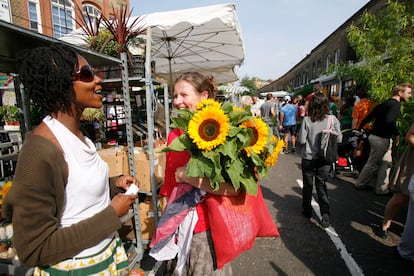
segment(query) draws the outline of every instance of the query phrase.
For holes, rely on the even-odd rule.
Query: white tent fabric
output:
[[[175,77],[184,72],[193,70],[205,74],[212,74],[217,83],[228,82],[239,79],[234,71],[236,66],[241,66],[244,60],[244,48],[239,23],[234,4],[223,4],[197,8],[155,13],[147,15],[144,19],[146,25],[152,29],[152,42],[153,48],[152,59],[156,61],[156,74],[168,80]]]
[[[151,28],[151,35],[152,47],[151,60],[155,61],[155,67],[156,75],[168,81],[172,80],[182,73],[189,71],[196,71],[206,75],[210,74],[214,76],[216,82],[221,83],[234,81],[238,79],[236,72],[237,68],[243,64],[244,58],[244,49],[240,27],[234,4],[224,4],[203,7],[142,15],[141,27]],[[59,39],[77,45],[85,45],[85,35],[80,28]],[[135,19],[131,16],[130,23]]]
[[[244,92],[248,92],[250,90],[247,87],[243,86],[234,86],[220,85],[222,86],[218,86],[218,90],[220,90],[224,91],[228,93],[241,94]]]

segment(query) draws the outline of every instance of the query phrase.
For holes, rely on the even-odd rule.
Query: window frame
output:
[[[73,1],[67,0],[51,0],[51,11],[53,31],[53,37],[58,38],[74,30],[75,26],[74,13],[74,6]],[[58,13],[56,15],[54,11],[55,7]],[[62,25],[62,21],[66,25]],[[62,17],[62,11],[64,12]]]

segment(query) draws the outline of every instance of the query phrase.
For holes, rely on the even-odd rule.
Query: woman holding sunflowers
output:
[[[232,275],[230,261],[243,251],[252,247],[255,236],[278,236],[278,232],[265,206],[261,192],[256,182],[256,196],[251,196],[227,180],[220,181],[222,161],[212,171],[205,173],[206,177],[189,176],[198,174],[207,162],[209,156],[218,154],[216,149],[223,149],[232,127],[228,114],[221,108],[221,104],[213,100],[217,89],[212,76],[205,77],[197,72],[188,72],[178,77],[174,84],[173,103],[180,117],[192,117],[185,124],[181,124],[179,119],[173,120],[175,128],[171,131],[168,137],[168,143],[170,147],[179,140],[180,148],[166,152],[165,180],[160,192],[162,197],[163,214],[160,219],[155,236],[151,242],[151,255],[158,260],[165,260],[172,259],[178,254],[174,275]],[[226,210],[231,210],[237,213],[239,208],[260,210],[261,214],[253,219],[253,211],[245,221],[229,222],[222,219],[217,210],[224,206],[223,202],[227,202]],[[249,224],[254,224],[255,228],[251,233],[251,239],[241,239],[243,244],[235,244],[238,239],[233,237],[249,228]],[[165,239],[161,236],[165,229],[171,229],[171,223],[178,220],[180,225],[177,231]],[[195,160],[194,156],[201,152],[208,157]],[[178,243],[174,234],[178,233]],[[230,241],[231,246],[225,245]]]

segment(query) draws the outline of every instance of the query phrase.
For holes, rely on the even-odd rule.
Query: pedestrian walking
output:
[[[411,176],[408,188],[409,192],[409,204],[408,209],[404,231],[401,238],[400,242],[397,248],[397,250],[402,259],[407,260],[414,262],[414,176]]]
[[[297,127],[298,113],[298,109],[291,101],[291,96],[284,96],[285,104],[280,111],[280,129],[284,136],[284,148],[283,152],[288,154],[289,144],[289,135],[292,144],[291,148],[292,152],[296,152],[296,139]]]
[[[273,101],[273,95],[269,92],[266,96],[266,102],[261,105],[260,110],[261,115],[263,119],[269,126],[273,131],[273,134],[279,138],[280,137],[279,130],[279,112],[278,103]]]
[[[392,176],[390,184],[390,189],[393,193],[393,195],[387,203],[385,207],[384,213],[384,217],[383,221],[382,226],[375,231],[378,236],[385,239],[386,238],[393,219],[402,208],[408,203],[410,195],[408,188],[409,182],[411,177],[414,173],[414,124],[412,124],[406,135],[405,140],[407,144],[406,148],[400,158],[397,166]]]
[[[394,87],[392,91],[392,97],[374,108],[361,123],[358,127],[359,129],[374,120],[373,128],[369,134],[370,153],[367,162],[363,168],[357,179],[354,187],[357,189],[368,189],[373,187],[377,195],[389,194],[389,178],[392,162],[392,138],[397,139],[396,144],[399,144],[399,134],[396,126],[396,122],[400,114],[401,101],[406,101],[411,97],[412,91],[412,87],[410,83],[404,83]]]
[[[311,203],[313,186],[315,185],[318,198],[318,202],[322,217],[321,226],[325,228],[330,226],[330,209],[326,182],[332,165],[323,160],[319,157],[319,153],[321,141],[321,132],[326,129],[328,124],[329,116],[332,118],[334,131],[338,133],[337,139],[338,143],[342,141],[342,135],[340,129],[340,124],[337,118],[332,115],[328,115],[329,111],[329,102],[327,97],[321,92],[315,92],[309,102],[308,109],[308,115],[304,118],[298,138],[298,143],[303,144],[302,159],[302,165],[301,163],[303,181],[302,198],[303,215],[307,218],[311,218],[312,214],[312,210]]]

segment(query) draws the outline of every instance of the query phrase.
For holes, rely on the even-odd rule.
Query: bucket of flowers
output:
[[[211,187],[216,190],[222,182],[231,183],[236,190],[241,188],[251,195],[257,195],[259,180],[266,176],[270,167],[274,166],[283,147],[284,142],[276,137],[268,126],[261,118],[253,116],[249,108],[239,108],[229,102],[220,103],[212,99],[205,99],[198,104],[195,113],[185,109],[174,111],[176,115],[172,117],[173,127],[182,129],[184,133],[170,144],[162,151],[180,151],[187,150],[191,156],[186,168],[187,175],[195,177],[205,177],[210,179]]]

